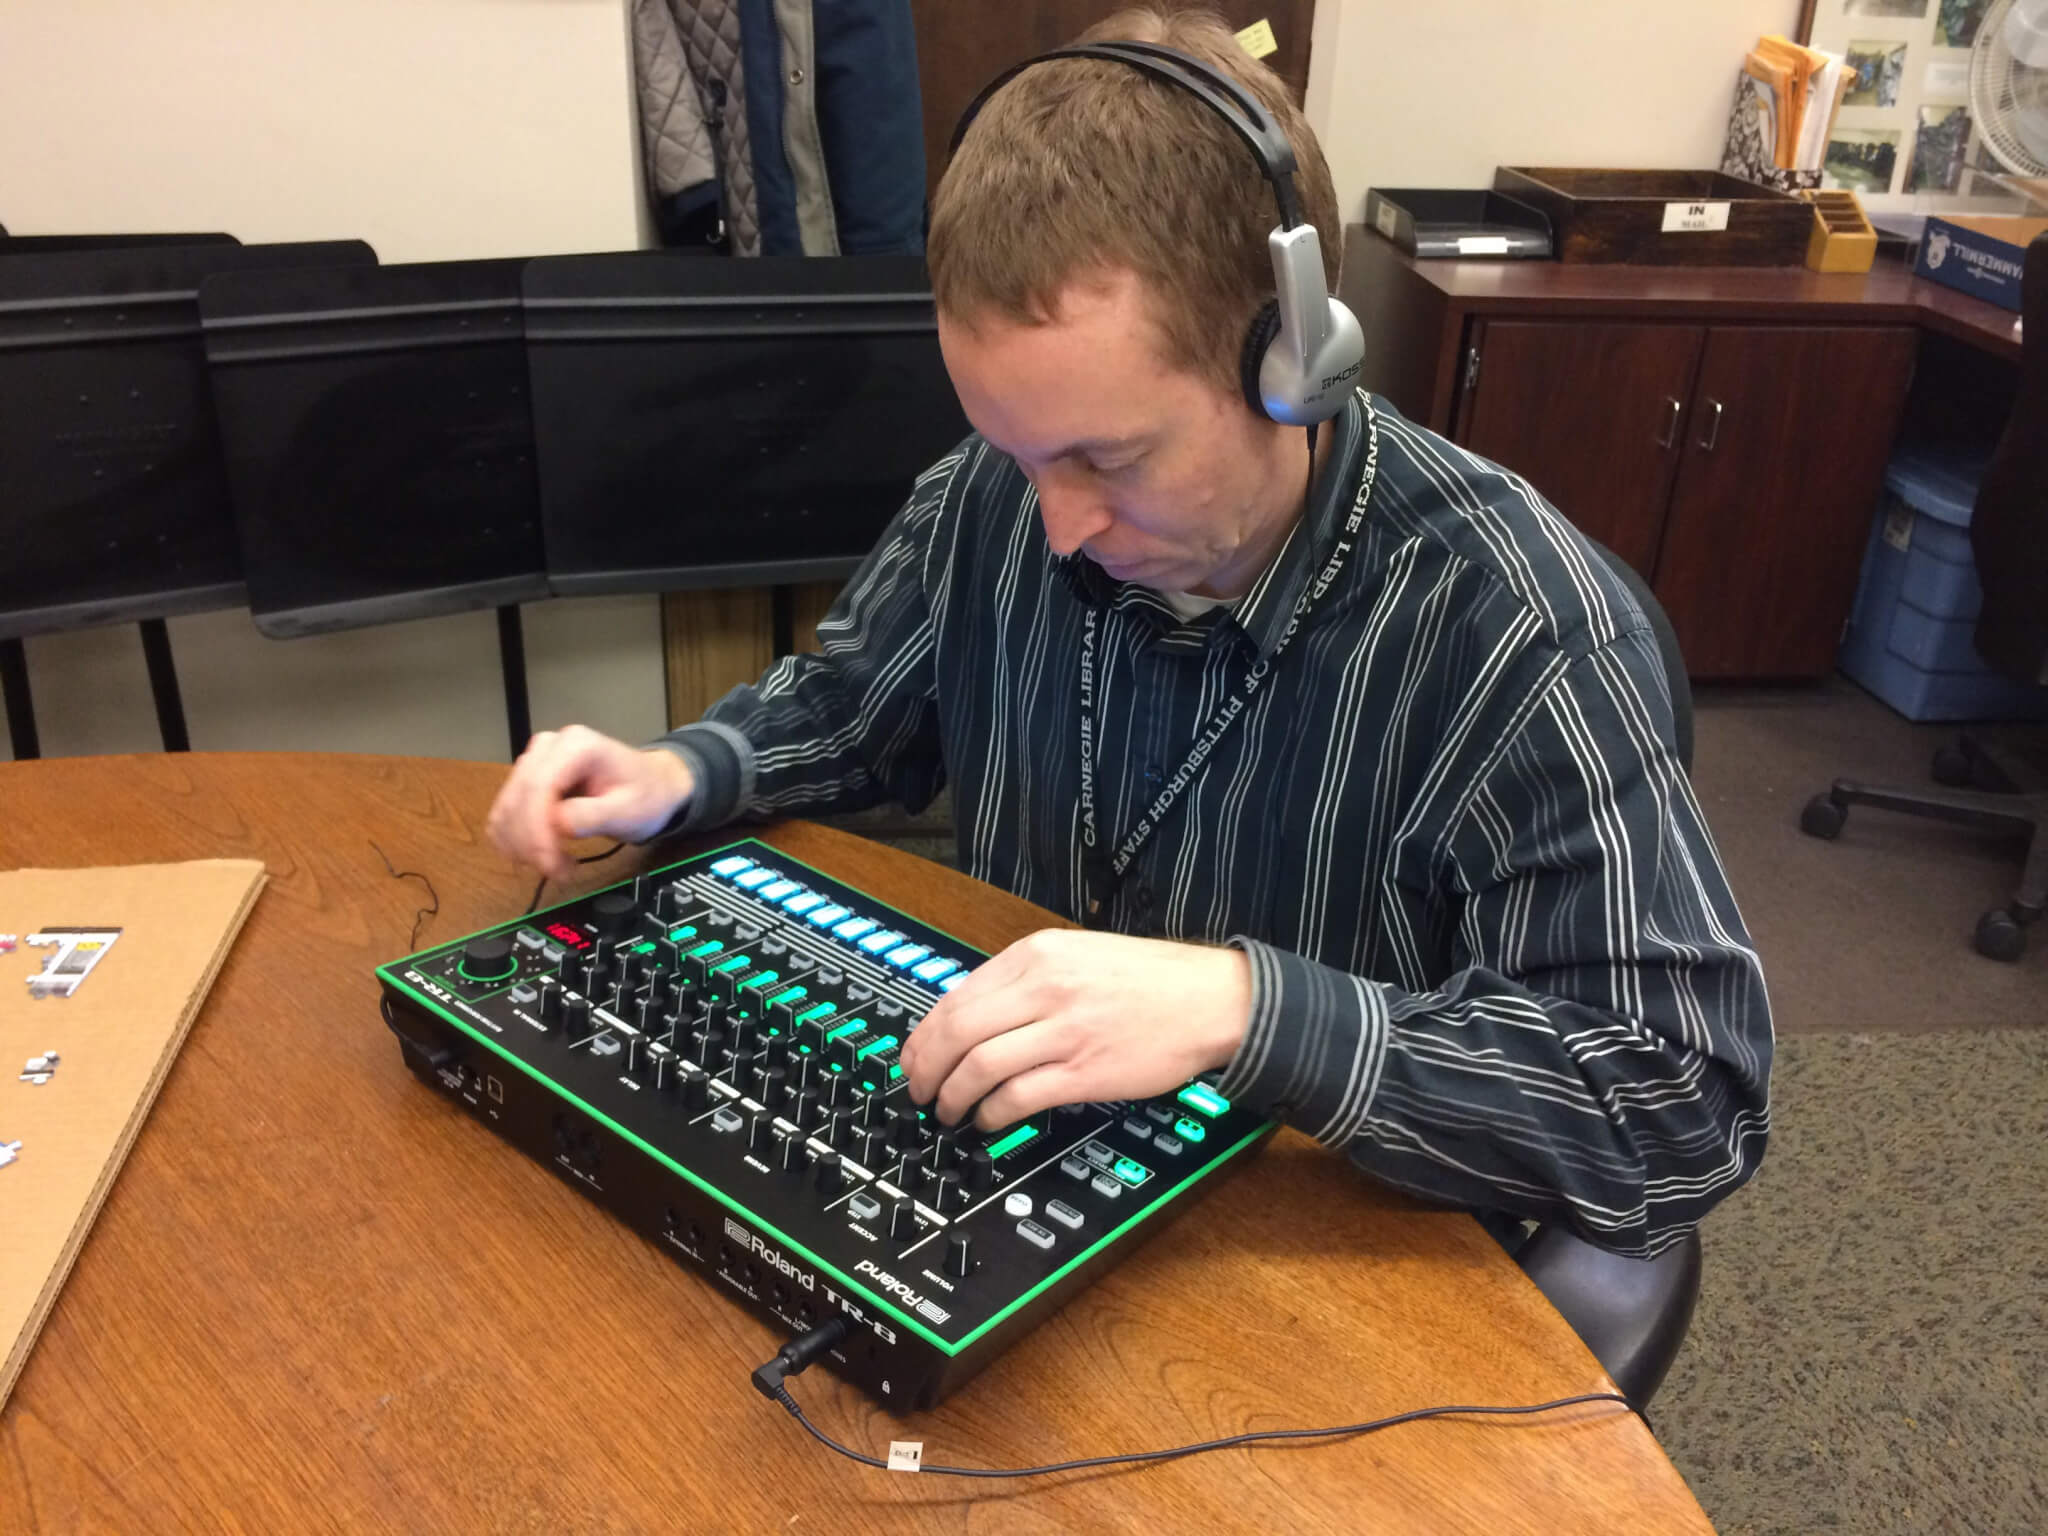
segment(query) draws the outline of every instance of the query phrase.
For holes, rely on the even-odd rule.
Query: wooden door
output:
[[[979,0],[912,0],[926,145],[928,186],[935,189],[946,164],[949,141],[960,114],[987,82],[1011,64],[1071,42],[1080,32],[1126,7],[1115,0],[1008,0],[998,5]],[[1216,0],[1208,6],[1236,29],[1269,20],[1278,50],[1263,61],[1290,83],[1298,103],[1306,91],[1314,0]]]
[[[1614,552],[1647,578],[1656,567],[1660,537],[1680,452],[1680,421],[1698,363],[1705,330],[1688,325],[1487,320],[1475,325],[1477,374],[1461,400],[1455,436],[1468,449],[1523,475],[1576,526]]]
[[[1857,582],[1869,524],[1910,379],[1917,342],[1912,328],[1731,326],[1711,328],[1706,341],[1653,586],[1677,630],[1689,672],[1698,677],[1811,677],[1830,672]]]

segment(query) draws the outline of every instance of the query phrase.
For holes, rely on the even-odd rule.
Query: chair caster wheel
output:
[[[1811,836],[1832,841],[1838,836],[1846,820],[1847,808],[1838,804],[1826,793],[1814,796],[1803,808],[1800,817],[1801,830]]]
[[[2025,946],[2025,928],[2007,909],[1993,909],[1983,914],[1976,927],[1973,942],[1977,952],[1989,958],[2008,963],[2017,962],[2022,956]]]
[[[1931,776],[1938,783],[1947,787],[1966,788],[1974,786],[1975,776],[1973,755],[1958,743],[1939,747],[1934,753],[1931,765]]]

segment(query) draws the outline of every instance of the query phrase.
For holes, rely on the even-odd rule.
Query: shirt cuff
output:
[[[1357,1137],[1364,1124],[1384,1068],[1390,1027],[1384,990],[1374,983],[1238,934],[1227,942],[1247,955],[1251,978],[1250,1018],[1245,1038],[1216,1085],[1221,1096],[1303,1130],[1327,1146],[1342,1147]]]
[[[691,772],[695,788],[678,812],[655,836],[660,837],[718,826],[732,820],[752,798],[756,776],[756,755],[750,742],[738,730],[719,721],[699,721],[671,732],[648,745],[679,755]]]

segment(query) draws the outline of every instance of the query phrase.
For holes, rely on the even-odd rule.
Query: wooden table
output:
[[[1220,1452],[1155,1466],[1009,1482],[884,1474],[835,1458],[752,1390],[747,1374],[781,1343],[774,1333],[412,1080],[377,1013],[372,966],[405,952],[422,882],[390,878],[376,850],[432,879],[441,904],[421,942],[459,935],[522,910],[533,884],[488,848],[481,823],[502,769],[488,764],[378,757],[247,754],[62,759],[0,765],[0,855],[12,864],[91,865],[232,856],[262,858],[272,875],[104,1209],[0,1424],[0,1530],[476,1531],[920,1530],[1133,1531],[1699,1531],[1707,1521],[1643,1424],[1617,1405],[1593,1404],[1537,1419],[1424,1421],[1348,1442]],[[1612,1388],[1604,1373],[1524,1277],[1466,1216],[1422,1212],[1286,1131],[1260,1157],[933,1413],[897,1422],[820,1369],[796,1379],[793,1392],[827,1433],[879,1454],[893,1437],[922,1438],[927,1462],[1003,1466],[1178,1444],[1254,1428],[1335,1424],[1444,1402],[1519,1403]],[[1046,913],[935,865],[813,825],[778,826],[773,842],[989,949],[1050,921]],[[586,875],[593,886],[632,872],[632,849]]]

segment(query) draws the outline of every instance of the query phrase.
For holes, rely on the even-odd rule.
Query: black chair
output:
[[[2020,681],[2048,684],[2048,232],[2034,238],[2024,264],[2022,372],[2014,404],[1980,485],[1972,516],[1971,539],[1984,599],[1974,638],[1984,660]],[[1841,778],[1805,806],[1799,824],[1807,834],[1831,840],[1841,834],[1850,805],[1862,805],[1981,828],[2027,840],[2020,887],[2009,904],[1983,913],[1973,934],[1976,950],[1993,959],[2016,962],[2025,950],[2026,930],[2048,910],[2048,782],[1994,744],[1967,733],[1935,754],[1932,774],[1949,792],[1883,787]]]
[[[1644,1413],[1680,1349],[1693,1314],[1701,1282],[1702,1250],[1698,1229],[1654,1259],[1644,1260],[1615,1255],[1580,1238],[1561,1222],[1542,1224],[1510,1249],[1518,1264],[1572,1327],[1638,1413]],[[1676,751],[1682,765],[1690,771],[1694,741],[1692,696],[1674,627],[1644,579],[1610,550],[1588,540],[1637,600],[1654,629],[1672,695]]]

